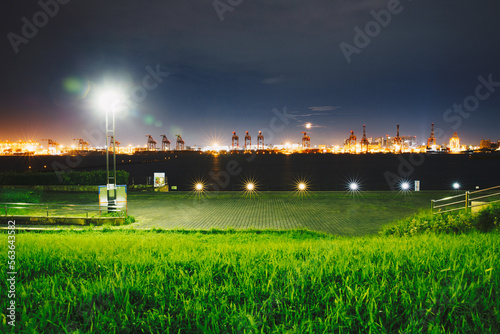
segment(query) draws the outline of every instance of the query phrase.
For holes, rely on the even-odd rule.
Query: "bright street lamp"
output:
[[[106,161],[107,183],[108,212],[116,211],[108,209],[111,206],[116,206],[116,142],[115,119],[115,115],[118,110],[119,104],[123,99],[123,95],[114,89],[103,89],[99,95],[98,98],[99,107],[105,111],[106,123],[106,129],[105,133],[106,141]],[[112,174],[110,174],[109,157],[109,138],[111,135],[113,146],[113,165]],[[112,129],[109,128],[108,113],[112,112]]]
[[[401,183],[401,190],[405,191],[409,191],[410,189],[410,183],[408,182],[405,182]]]

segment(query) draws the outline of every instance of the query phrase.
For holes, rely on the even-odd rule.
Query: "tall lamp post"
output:
[[[105,112],[106,122],[106,129],[105,133],[106,141],[106,160],[107,190],[108,212],[112,212],[116,211],[116,174],[116,147],[115,114],[117,110],[117,104],[120,100],[120,94],[111,90],[102,91],[100,98],[100,103]],[[112,173],[110,172],[109,151],[109,138],[111,135],[113,146],[113,164]],[[108,117],[110,111],[112,115],[112,126],[110,129]]]

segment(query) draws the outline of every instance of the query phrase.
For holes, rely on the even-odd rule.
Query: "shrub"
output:
[[[500,227],[500,206],[499,202],[489,206],[482,210],[474,217],[473,224],[474,228],[482,232],[489,232]]]
[[[21,189],[0,189],[0,202],[11,203],[39,203],[40,201],[41,191],[37,190]]]
[[[59,173],[51,172],[20,173],[12,172],[0,173],[0,185],[102,185],[107,183],[106,176],[106,171],[74,171],[70,172],[63,172]],[[129,173],[122,170],[117,170],[117,184],[128,184],[129,177]]]
[[[500,225],[500,204],[494,204],[485,208],[478,213],[474,214],[465,212],[438,214],[433,214],[429,212],[422,212],[411,217],[398,221],[393,225],[387,226],[382,231],[382,235],[408,236],[434,232],[435,233],[448,233],[457,234],[466,233],[475,230],[483,232],[488,232],[499,229]]]

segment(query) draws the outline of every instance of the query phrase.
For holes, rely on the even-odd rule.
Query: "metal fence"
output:
[[[0,203],[0,208],[2,211],[1,215],[6,216],[34,216],[57,217],[72,217],[79,218],[100,217],[104,214],[109,213],[117,213],[121,216],[127,216],[127,207],[119,205],[110,206],[106,205],[90,205],[62,204],[23,203]]]
[[[462,194],[437,200],[431,200],[431,209],[433,214],[438,214],[463,210],[469,212],[475,208],[482,207],[493,203],[500,202],[500,186],[474,191],[467,191]]]

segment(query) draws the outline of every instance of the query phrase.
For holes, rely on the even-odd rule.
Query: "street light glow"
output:
[[[255,189],[255,185],[252,183],[247,183],[246,187],[247,191],[253,191]]]
[[[203,185],[202,183],[198,183],[195,185],[195,189],[198,191],[202,191],[203,189]]]
[[[454,188],[452,189],[459,190],[461,187],[460,183],[456,182],[454,183],[453,183],[452,187]]]
[[[306,184],[304,183],[299,183],[298,188],[301,192],[302,191],[306,190]]]
[[[119,103],[124,101],[123,94],[116,89],[111,88],[107,88],[102,90],[99,94],[97,98],[98,105],[102,110],[107,112],[109,111],[114,112],[119,111],[118,106]]]
[[[410,188],[410,183],[408,182],[405,182],[401,183],[401,189],[404,191],[408,191]]]
[[[349,187],[350,191],[355,191],[359,190],[359,185],[355,182],[353,182],[349,184]]]

